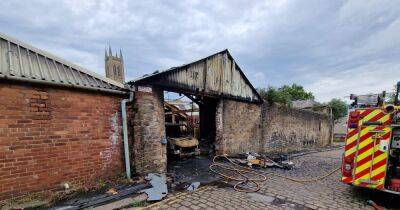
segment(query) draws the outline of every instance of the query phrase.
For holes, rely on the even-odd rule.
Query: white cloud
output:
[[[109,44],[115,49],[123,48],[128,80],[145,74],[190,62],[224,49],[228,48],[255,87],[277,86],[294,82],[305,86],[307,90],[315,92],[318,100],[326,101],[333,97],[341,97],[351,92],[378,91],[391,87],[398,78],[394,73],[400,66],[399,58],[400,54],[400,8],[397,1],[374,1],[370,0],[338,1],[302,1],[296,0],[248,1],[244,0],[226,1],[161,1],[153,0],[145,1],[109,0],[97,1],[93,0],[81,1],[76,0],[52,1],[41,0],[21,1],[1,0],[0,27],[3,33],[7,33],[101,74],[104,73],[103,48]],[[395,75],[386,81],[382,75]],[[354,79],[348,75],[359,75]]]
[[[383,91],[392,92],[393,88],[400,79],[398,75],[400,67],[400,63],[378,63],[372,62],[350,69],[345,69],[332,75],[320,79],[305,86],[306,89],[313,90],[317,99],[324,102],[329,100],[332,98],[348,99],[349,95],[352,94],[380,93]]]

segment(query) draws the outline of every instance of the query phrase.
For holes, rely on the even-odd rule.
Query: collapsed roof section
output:
[[[57,57],[49,53],[31,46],[16,39],[0,33],[0,80],[10,80],[28,82],[70,87],[117,93],[125,93],[126,90],[123,84],[117,82],[87,70],[79,66]]]
[[[231,55],[228,50],[224,50],[195,62],[180,66],[171,68],[165,71],[159,72],[157,71],[150,75],[145,75],[139,79],[128,82],[130,85],[143,86],[148,85],[161,87],[166,90],[189,94],[216,97],[221,97],[225,98],[257,103],[262,101],[260,96],[256,90],[249,81],[244,74]]]

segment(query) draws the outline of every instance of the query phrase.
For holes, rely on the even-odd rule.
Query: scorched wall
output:
[[[163,91],[155,88],[152,89],[148,92],[137,91],[135,95],[133,120],[133,132],[134,136],[133,147],[133,156],[134,168],[136,172],[142,174],[148,172],[166,172],[166,166],[167,162],[166,153],[166,142],[162,143],[162,141],[166,141],[165,130],[165,123],[164,106]]]
[[[331,119],[327,114],[304,110],[296,109],[278,105],[273,105],[266,103],[261,104],[247,103],[237,101],[221,99],[217,105],[216,122],[216,140],[215,145],[217,154],[236,154],[248,152],[280,152],[297,151],[309,148],[323,147],[330,144],[332,129]]]
[[[283,152],[303,150],[304,149],[328,146],[331,141],[332,129],[333,129],[330,116],[326,114],[305,110],[296,109],[278,105],[269,105],[264,102],[263,109],[265,112],[265,116],[262,123],[263,130],[262,143],[262,150],[265,152]]]
[[[216,122],[216,150],[218,154],[237,154],[251,151],[258,152],[260,151],[261,125],[262,116],[261,107],[259,104],[239,102],[237,101],[221,99],[217,105]]]

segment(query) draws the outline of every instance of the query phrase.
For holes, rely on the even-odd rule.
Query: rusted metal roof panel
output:
[[[102,76],[76,65],[36,48],[8,36],[0,33],[0,79],[14,80],[32,82],[36,82],[73,87],[89,89],[109,92],[124,93],[126,90],[123,84],[117,82]]]
[[[192,94],[200,94],[213,96],[239,99],[252,102],[261,102],[261,99],[258,93],[245,76],[227,49],[208,57],[179,67],[175,67],[163,72],[155,72],[154,74],[145,76],[128,83],[135,85],[155,85],[163,87],[167,89],[185,92]]]
[[[205,66],[204,63],[197,63],[195,64],[184,68],[180,71],[177,71],[173,74],[171,74],[165,75],[165,80],[178,87],[183,88],[187,88],[193,90],[197,90],[195,89],[203,86],[202,81]]]

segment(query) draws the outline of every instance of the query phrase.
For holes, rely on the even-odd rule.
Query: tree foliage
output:
[[[288,105],[290,106],[292,101],[297,100],[307,100],[314,99],[314,95],[310,92],[306,92],[302,86],[295,84],[290,85],[292,86],[286,85],[285,85],[279,88],[271,87],[271,86],[266,89],[264,88],[257,89],[259,93],[262,98],[270,103],[278,103]]]
[[[281,92],[289,94],[291,96],[291,100],[293,101],[298,100],[310,100],[315,98],[311,92],[306,92],[302,86],[301,85],[293,84],[291,86],[285,85],[278,89],[281,91]]]
[[[288,105],[292,104],[291,103],[291,97],[288,93],[279,91],[280,90],[273,87],[268,87],[267,89],[263,88],[262,88],[258,90],[261,97],[261,98],[270,103],[278,103]]]
[[[343,101],[339,99],[334,98],[326,104],[332,108],[332,112],[334,120],[336,121],[341,118],[346,116],[347,115],[348,105]]]

